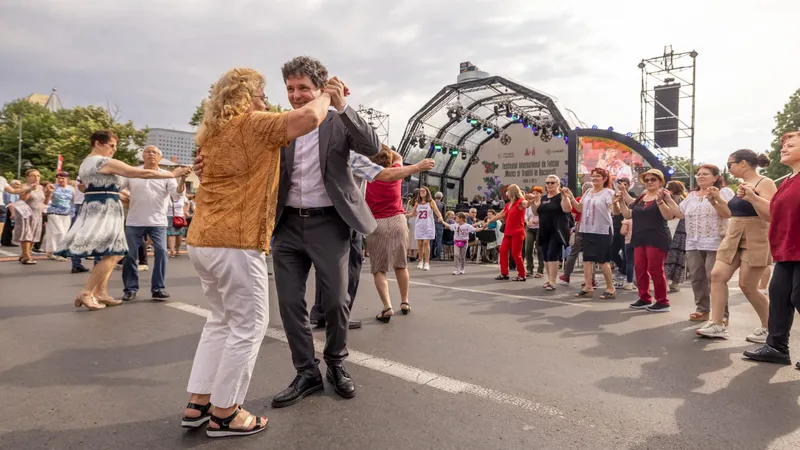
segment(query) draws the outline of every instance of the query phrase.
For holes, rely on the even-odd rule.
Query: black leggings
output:
[[[793,322],[795,309],[800,313],[800,261],[791,261],[789,262],[779,262],[775,263],[769,288],[769,315],[767,344],[780,351],[789,354],[789,336]]]
[[[563,257],[563,252],[564,246],[556,233],[545,234],[540,232],[539,239],[539,243],[543,256],[544,262],[552,262],[561,261]]]

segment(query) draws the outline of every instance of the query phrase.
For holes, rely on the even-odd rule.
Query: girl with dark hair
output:
[[[770,295],[768,337],[765,345],[757,349],[745,351],[744,356],[753,360],[783,364],[791,364],[789,348],[789,335],[796,310],[800,312],[800,247],[795,242],[800,233],[800,179],[797,175],[800,171],[800,132],[792,132],[782,136],[781,162],[792,169],[792,174],[780,186],[770,202],[758,196],[748,187],[743,188],[745,198],[749,200],[761,215],[766,208],[769,215],[769,244],[775,263],[772,280],[769,289]],[[800,370],[800,362],[795,366]]]
[[[665,264],[665,275],[669,283],[669,293],[675,293],[679,291],[679,285],[685,280],[686,270],[686,252],[685,247],[687,234],[684,219],[675,216],[678,220],[675,230],[673,234],[669,252]],[[674,180],[667,183],[667,189],[671,194],[664,198],[670,206],[673,204],[680,204],[687,196],[685,185],[680,181]]]
[[[725,232],[730,214],[727,204],[736,194],[730,189],[725,187],[718,167],[706,164],[698,167],[695,174],[696,187],[679,205],[670,198],[666,199],[676,217],[681,218],[685,223],[686,234],[685,239],[686,260],[691,276],[691,282],[697,311],[689,315],[689,321],[708,322],[711,308],[710,286],[711,274],[715,263],[717,252]],[[723,320],[727,322],[728,312],[726,306]]]
[[[415,230],[414,232],[417,243],[419,258],[418,269],[425,270],[430,270],[430,241],[435,240],[435,223],[442,220],[442,216],[427,187],[421,187],[418,191],[414,206],[407,216],[410,217],[415,217]]]
[[[766,343],[769,303],[767,298],[759,289],[759,282],[764,272],[771,261],[768,238],[769,222],[769,208],[756,209],[754,205],[763,201],[769,202],[778,188],[771,179],[759,175],[757,169],[768,166],[770,162],[767,155],[758,155],[751,150],[737,150],[729,156],[727,166],[732,175],[743,180],[735,197],[729,200],[727,205],[731,215],[725,236],[719,247],[711,277],[711,320],[695,332],[702,337],[728,339],[727,323],[724,319],[724,312],[728,304],[728,283],[738,268],[739,272],[739,286],[759,317],[762,324],[746,337],[749,342]]]
[[[591,298],[593,294],[593,266],[596,262],[602,271],[606,284],[606,291],[599,297],[603,300],[616,298],[616,290],[614,286],[610,262],[612,258],[613,223],[611,209],[615,193],[611,188],[611,181],[609,173],[601,168],[596,168],[591,171],[592,189],[584,192],[580,202],[576,200],[572,192],[567,188],[562,188],[562,195],[566,195],[571,207],[582,214],[582,223],[581,227],[584,267],[584,286],[574,297],[581,298]]]

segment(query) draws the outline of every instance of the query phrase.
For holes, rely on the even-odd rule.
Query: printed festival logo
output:
[[[496,170],[499,166],[496,162],[489,162],[484,160],[483,162],[482,160],[483,167],[484,165],[485,174],[494,174]]]

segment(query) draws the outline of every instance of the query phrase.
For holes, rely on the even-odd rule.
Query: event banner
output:
[[[502,145],[499,139],[492,139],[482,146],[478,155],[480,162],[470,167],[464,179],[464,196],[471,200],[477,195],[490,200],[499,197],[505,186],[515,183],[527,192],[534,186],[544,186],[546,176],[555,174],[566,186],[568,161],[567,144],[563,139],[555,137],[550,142],[544,142],[534,134],[532,128],[525,128],[521,123],[507,127],[506,132],[512,139],[509,145]]]
[[[583,182],[590,182],[589,176],[592,169],[598,167],[606,170],[610,173],[613,183],[622,177],[631,181],[631,190],[638,192],[642,187],[638,179],[639,174],[651,169],[649,165],[642,156],[623,143],[610,139],[598,137],[579,137],[578,142],[578,181],[576,185],[579,190]]]

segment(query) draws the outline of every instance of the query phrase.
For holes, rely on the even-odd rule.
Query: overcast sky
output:
[[[440,0],[389,2],[378,0],[270,0],[266,1],[156,0],[3,0],[0,6],[0,98],[3,102],[56,88],[65,106],[118,104],[123,119],[134,120],[135,125],[190,130],[187,121],[210,85],[221,73],[235,66],[251,66],[266,74],[270,101],[288,106],[279,67],[293,56],[310,55],[322,60],[332,74],[344,79],[352,89],[351,105],[363,104],[390,114],[390,144],[398,144],[410,116],[445,85],[455,82],[460,61],[470,61],[488,73],[504,76],[553,95],[588,124],[635,132],[639,126],[640,59],[661,55],[667,43],[677,51],[698,50],[696,159],[721,164],[728,153],[739,148],[768,149],[775,114],[800,85],[800,60],[797,50],[800,2],[792,0],[763,0],[756,3],[739,0],[675,0],[668,2],[633,0],[520,1]],[[688,156],[688,140],[678,152]]]

